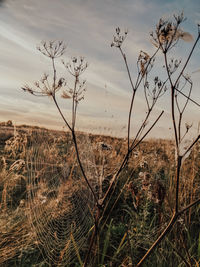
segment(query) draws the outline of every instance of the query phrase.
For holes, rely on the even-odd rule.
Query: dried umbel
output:
[[[140,53],[138,57],[138,64],[140,71],[141,75],[143,76],[149,72],[153,66],[154,60],[154,59],[150,61],[151,58],[149,54],[143,51],[140,51]]]
[[[125,30],[124,33],[121,33],[121,30],[118,26],[116,29],[116,33],[113,37],[113,42],[111,43],[111,47],[114,47],[112,46],[119,48],[120,48],[122,44],[126,38],[127,34],[128,34],[128,30]]]
[[[50,96],[55,96],[55,93],[61,89],[65,84],[66,86],[65,80],[64,78],[60,78],[56,83],[55,81],[52,85],[51,82],[49,80],[49,74],[48,76],[45,72],[43,76],[41,79],[42,80],[37,81],[34,83],[34,87],[30,87],[29,85],[23,85],[25,86],[21,89],[32,94],[36,96],[47,96],[52,97]]]
[[[179,39],[181,39],[187,42],[189,42],[193,41],[193,38],[191,34],[180,29],[180,25],[185,19],[183,15],[183,13],[179,14],[181,15],[174,15],[174,21],[169,21],[165,19],[161,18],[158,23],[155,32],[150,34],[152,38],[152,43],[157,47],[161,48],[164,53],[165,53],[170,49],[177,43]]]
[[[75,103],[77,104],[82,100],[84,99],[84,94],[86,90],[86,80],[81,80],[80,77],[88,67],[88,63],[85,61],[84,57],[72,57],[70,62],[68,62],[66,63],[63,59],[62,62],[68,72],[74,77],[75,81],[75,85],[72,89],[67,83],[67,89],[63,90],[61,97],[67,99],[69,98],[72,98]]]
[[[45,56],[51,59],[53,74],[51,78],[49,74],[44,73],[41,79],[35,82],[33,86],[30,86],[26,84],[22,87],[22,90],[36,96],[48,96],[53,99],[53,100],[61,113],[61,109],[60,111],[56,98],[57,91],[61,91],[61,97],[65,99],[72,99],[72,120],[71,125],[64,119],[69,129],[72,129],[75,125],[75,119],[77,110],[77,106],[80,101],[84,99],[84,94],[86,90],[86,80],[81,80],[80,77],[88,67],[88,63],[85,61],[84,57],[72,57],[70,61],[66,63],[62,58],[62,62],[68,73],[74,78],[74,83],[71,87],[64,77],[58,77],[56,67],[55,60],[61,57],[65,53],[66,49],[66,45],[61,41],[51,41],[49,42],[42,42],[40,46],[37,47],[38,51],[42,53]],[[63,113],[62,116],[64,118]]]
[[[84,57],[72,57],[70,62],[68,62],[66,63],[63,59],[62,62],[63,64],[71,75],[75,77],[79,77],[87,68],[88,67],[88,63],[85,61]]]
[[[50,42],[43,41],[40,46],[37,47],[38,51],[39,51],[44,55],[51,58],[52,59],[58,58],[62,56],[65,52],[66,50],[66,46],[63,41],[48,41]]]
[[[45,73],[43,74],[42,78],[38,81],[35,82],[33,86],[26,85],[21,89],[32,94],[36,96],[46,96],[55,97],[56,92],[63,88],[66,85],[65,78],[61,77],[59,78],[57,77],[57,73],[55,65],[55,59],[59,58],[64,54],[66,49],[66,45],[61,41],[51,41],[49,42],[42,42],[40,46],[37,47],[38,51],[40,52],[45,56],[51,59],[52,63],[53,72],[53,76],[51,80],[49,76],[49,75]]]

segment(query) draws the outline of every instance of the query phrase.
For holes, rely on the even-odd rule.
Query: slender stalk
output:
[[[135,91],[135,89],[132,79],[129,68],[127,61],[126,56],[123,52],[120,46],[119,49],[124,60],[126,67],[126,68],[128,75],[129,80],[131,84],[132,90]]]
[[[178,156],[177,161],[177,165],[176,180],[176,189],[175,204],[175,212],[178,213],[179,207],[179,189],[180,173],[182,162],[182,156]]]
[[[178,128],[178,140],[180,144],[182,138],[181,137],[181,127],[182,117],[183,113],[181,111],[179,115]]]
[[[78,147],[75,133],[74,129],[71,128],[64,116],[57,102],[55,97],[53,95],[53,100],[61,116],[66,124],[70,130],[72,134],[72,137],[74,144],[75,149],[78,162],[79,165],[83,176],[88,186],[91,191],[97,205],[99,205],[99,203],[95,193],[94,192],[94,191],[89,182],[84,170],[82,163],[80,159]]]
[[[163,110],[160,114],[148,130],[138,142],[134,145],[132,144],[134,146],[131,146],[131,150],[132,152],[134,148],[135,149],[144,139],[153,128],[155,125],[159,120],[164,113],[164,112]]]
[[[76,132],[72,131],[72,136],[75,148],[77,158],[78,162],[79,165],[83,176],[93,196],[97,205],[98,206],[99,206],[99,202],[97,197],[90,183],[89,182],[84,170],[82,163],[80,159],[78,147],[75,133]]]
[[[55,97],[55,93],[56,81],[56,71],[55,62],[55,58],[53,57],[51,57],[52,61],[53,71],[53,93]]]
[[[101,199],[100,205],[104,206],[104,205],[111,190],[112,189],[115,182],[121,172],[128,161],[129,157],[130,151],[128,151],[123,160],[117,172],[113,177],[107,190],[103,198],[104,199]]]
[[[190,146],[189,146],[182,156],[183,157],[190,151],[200,138],[200,136],[199,134]]]
[[[189,82],[190,86],[189,92],[184,106],[182,110],[182,113],[185,111],[186,107],[187,106],[191,95],[193,84],[189,79],[187,80],[185,80]]]
[[[76,105],[77,107],[76,100],[76,89],[78,81],[78,76],[75,76],[75,79],[73,92],[72,107],[72,128],[73,132],[75,128],[76,114]]]
[[[175,88],[175,90],[185,97],[193,103],[199,107],[200,107],[200,104],[191,98],[186,95],[181,91],[179,89]]]
[[[102,200],[101,201],[102,206],[104,205],[108,196],[108,195],[117,179],[119,175],[127,163],[129,159],[130,154],[144,139],[156,124],[163,114],[164,112],[163,110],[160,114],[149,129],[138,142],[134,145],[133,146],[133,142],[129,150],[125,156],[117,172],[113,177],[107,190]]]
[[[149,60],[144,70],[145,75],[147,72],[147,70],[152,61],[153,60],[160,49],[160,48],[159,46]],[[143,79],[144,75],[139,75],[138,75],[138,78],[136,82],[135,86],[136,90],[140,85]],[[139,77],[139,76],[140,76],[140,80]],[[140,72],[139,74],[141,74]]]
[[[93,230],[92,236],[90,240],[90,243],[88,251],[86,255],[83,267],[86,267],[88,265],[89,259],[90,254],[94,244],[96,237],[97,239],[99,224],[100,212],[100,208],[98,205],[97,209],[97,213],[95,219],[94,232]]]
[[[167,226],[157,239],[149,249],[143,257],[136,265],[136,267],[141,267],[144,262],[153,252],[165,237],[171,230],[173,227],[179,216],[183,214],[186,211],[192,207],[200,203],[200,198],[198,199],[184,208],[177,212],[175,210],[169,223]]]
[[[58,104],[55,96],[52,96],[54,102],[63,120],[69,129],[71,132],[72,130],[72,128],[71,127],[64,116]]]
[[[127,139],[128,147],[127,146],[129,152],[130,144],[130,134],[131,120],[133,106],[135,95],[135,89],[132,94],[131,102],[128,116],[128,135]]]
[[[175,140],[177,150],[178,150],[178,146],[179,142],[178,141],[178,137],[176,125],[175,114],[175,88],[177,87],[173,85],[175,84],[173,84],[169,70],[167,57],[167,53],[165,52],[164,51],[164,56],[165,64],[167,72],[168,77],[170,82],[171,88],[171,113],[173,125],[174,130]]]
[[[112,206],[109,211],[109,213],[103,224],[102,228],[104,228],[104,227],[106,224],[109,217],[109,215],[112,211],[116,205],[125,188],[128,183],[133,176],[134,172],[134,170],[133,170],[129,177],[127,179],[123,186],[123,187],[120,191],[120,192],[114,202]],[[106,206],[105,206],[102,216],[103,218],[106,208],[108,207]],[[109,202],[110,201],[106,202],[109,203]]]
[[[133,105],[135,97],[136,90],[133,83],[129,68],[126,57],[121,48],[120,46],[119,48],[120,52],[124,60],[128,76],[132,89],[133,90],[132,95],[130,107],[128,117],[128,134],[127,141],[128,149],[129,151],[130,143],[130,132],[131,120]]]
[[[153,109],[149,109],[147,113],[146,117],[140,127],[133,141],[132,142],[131,148],[132,146],[133,148],[133,146],[142,132],[143,132],[144,129],[148,119],[152,110]]]
[[[183,208],[177,213],[180,215],[189,209],[196,205],[200,204],[200,198],[196,200],[188,205],[184,208]]]
[[[136,265],[136,267],[138,267],[142,266],[142,265],[146,259],[150,256],[155,249],[161,242],[165,237],[171,230],[175,223],[178,217],[179,216],[175,213],[174,213],[169,223],[165,229],[153,244],[147,252],[143,257]]]
[[[200,32],[199,32],[195,42],[190,52],[184,65],[179,75],[176,80],[175,85],[174,83],[175,87],[176,89],[176,86],[185,69],[186,68],[189,61],[191,57],[198,42],[200,38]]]

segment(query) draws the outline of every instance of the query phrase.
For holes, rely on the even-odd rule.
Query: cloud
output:
[[[128,37],[123,47],[126,53],[133,79],[135,79],[137,57],[140,49],[152,53],[153,47],[149,41],[149,32],[156,24],[160,16],[184,9],[187,17],[196,12],[192,20],[197,19],[199,5],[198,1],[192,0],[189,5],[187,0],[166,1],[152,0],[153,1],[119,0],[102,1],[94,0],[78,0],[74,1],[66,0],[55,1],[51,0],[27,0],[6,0],[0,20],[0,37],[1,45],[0,56],[1,60],[0,65],[1,74],[0,81],[1,103],[0,118],[16,117],[16,121],[26,121],[37,120],[49,126],[58,125],[58,115],[52,102],[47,99],[36,99],[18,90],[25,83],[31,84],[35,80],[40,79],[41,74],[45,71],[51,74],[52,70],[48,61],[34,49],[41,40],[64,40],[67,44],[67,58],[74,55],[83,55],[89,62],[89,67],[84,76],[88,82],[88,89],[85,100],[79,107],[80,127],[87,128],[92,125],[98,129],[101,124],[103,128],[111,125],[115,128],[125,127],[127,117],[127,110],[129,106],[131,90],[123,60],[118,51],[110,48],[114,29],[118,26],[129,29]],[[134,125],[139,125],[144,114],[145,107],[142,101],[142,89],[139,93],[135,107],[136,114],[134,118]],[[60,101],[61,105],[68,115],[70,108],[70,104]],[[199,63],[194,56],[192,65],[195,70],[199,68]],[[65,71],[58,60],[58,73],[64,75]],[[167,109],[167,95],[165,99],[158,104]],[[191,33],[191,20],[187,31]],[[196,96],[199,92],[195,88]],[[165,123],[160,126],[165,128]],[[118,125],[121,119],[121,126]]]

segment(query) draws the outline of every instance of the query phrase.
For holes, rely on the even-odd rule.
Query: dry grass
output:
[[[80,178],[80,172],[75,157],[75,152],[68,134],[61,132],[30,128],[20,128],[12,135],[12,129],[8,131],[7,138],[3,139],[4,148],[1,152],[0,195],[0,208],[1,212],[0,221],[0,266],[6,266],[12,260],[19,264],[19,259],[22,260],[24,253],[36,252],[39,261],[42,254],[50,264],[63,264],[77,256],[73,244],[71,240],[72,228],[77,246],[83,249],[87,244],[86,239],[93,222],[94,199],[88,191],[87,187]],[[128,166],[123,172],[119,182],[123,189],[119,199],[120,205],[129,207],[139,220],[142,212],[143,219],[134,226],[133,234],[139,239],[136,244],[140,245],[143,241],[151,243],[152,235],[156,235],[161,230],[158,226],[164,225],[168,220],[174,205],[174,190],[173,179],[175,170],[174,161],[174,146],[170,140],[150,140],[142,143],[131,156]],[[104,136],[85,135],[79,132],[78,137],[81,154],[80,154],[84,167],[93,186],[101,194],[108,185],[111,175],[118,166],[126,152],[126,144],[125,140]],[[199,195],[200,183],[199,170],[200,162],[200,152],[198,144],[186,160],[181,174],[181,181],[180,202],[183,207],[195,199]],[[157,217],[155,232],[150,229],[149,238],[145,229],[141,230],[141,225],[149,226],[147,221],[148,213],[147,202],[154,206],[154,212]],[[183,216],[182,228],[191,228],[192,217],[196,216],[191,209]],[[58,225],[63,232],[62,224],[68,230],[63,236],[54,225]],[[121,207],[116,203],[113,215],[118,214]],[[82,227],[78,221],[85,213],[87,219],[81,221]],[[128,259],[128,255],[123,255],[125,263]],[[116,215],[116,220],[126,223]],[[134,173],[130,176],[129,170],[134,169]],[[102,144],[106,145],[108,149],[103,149]],[[55,240],[52,246],[47,243]],[[42,252],[37,252],[38,245]],[[71,219],[71,226],[68,225]]]

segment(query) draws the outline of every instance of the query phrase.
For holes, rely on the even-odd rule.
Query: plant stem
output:
[[[167,56],[166,52],[163,52],[164,54],[165,65],[166,67],[168,77],[170,82],[171,88],[171,113],[173,125],[175,138],[176,148],[178,152],[178,146],[179,142],[178,141],[178,137],[176,125],[175,114],[175,90],[176,86],[174,85],[172,81],[170,72],[169,71]]]
[[[70,130],[72,135],[72,137],[74,144],[75,149],[78,162],[79,165],[83,176],[89,188],[90,189],[93,196],[97,205],[99,206],[99,203],[95,193],[94,192],[94,191],[89,182],[84,170],[82,163],[80,159],[78,147],[77,143],[76,136],[74,129],[71,128],[64,116],[61,110],[60,109],[55,97],[53,95],[53,99],[56,106],[61,116],[66,124]]]
[[[130,132],[131,120],[133,105],[135,97],[136,90],[133,83],[129,68],[127,61],[126,56],[123,52],[120,46],[119,49],[124,60],[128,76],[133,92],[132,95],[130,107],[128,117],[128,138],[127,136],[128,149],[129,151],[130,143]]]
[[[176,179],[176,190],[175,205],[175,212],[178,213],[179,207],[179,187],[180,181],[179,183],[180,179],[180,173],[182,162],[182,156],[179,156],[178,154],[177,164]]]
[[[136,267],[140,267],[144,262],[152,253],[155,249],[165,237],[171,230],[176,221],[178,217],[178,214],[174,213],[168,225],[158,238],[149,249],[143,257],[137,264]]]
[[[78,147],[75,133],[76,132],[72,131],[72,136],[75,148],[77,158],[78,162],[79,165],[83,176],[93,196],[98,207],[99,205],[99,203],[95,193],[94,192],[93,188],[91,187],[90,182],[89,182],[84,170],[82,163],[80,159]]]

